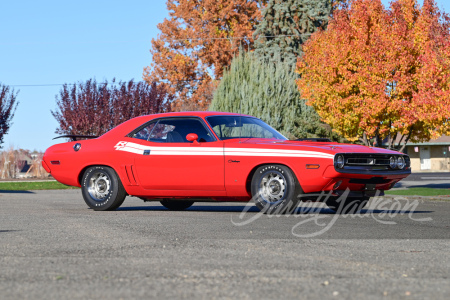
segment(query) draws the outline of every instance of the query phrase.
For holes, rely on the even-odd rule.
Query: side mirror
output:
[[[194,133],[189,133],[188,135],[187,133],[186,139],[190,142],[198,143],[198,135]]]

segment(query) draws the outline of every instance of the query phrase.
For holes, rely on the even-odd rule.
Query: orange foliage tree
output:
[[[268,1],[250,0],[167,0],[167,6],[170,17],[159,24],[158,28],[161,32],[157,39],[152,39],[152,47],[150,51],[153,57],[151,65],[145,68],[143,77],[146,82],[165,82],[168,86],[168,92],[176,96],[176,100],[173,106],[173,110],[206,110],[210,104],[217,80],[221,78],[224,68],[230,64],[232,59],[241,47],[246,50],[253,49],[253,41],[252,34],[261,16],[259,3],[264,4]]]
[[[403,149],[408,141],[423,141],[450,133],[450,23],[448,15],[439,11],[434,0],[425,0],[423,6],[419,6],[416,0],[393,0],[387,10],[379,0],[349,0],[338,5],[326,31],[317,32],[304,46],[304,56],[297,62],[297,69],[301,76],[297,83],[302,95],[316,110],[323,120],[337,132],[350,140],[360,140],[368,146],[372,140],[380,146],[383,139],[388,138],[389,147]]]

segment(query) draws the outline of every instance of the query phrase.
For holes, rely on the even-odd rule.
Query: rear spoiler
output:
[[[296,141],[301,141],[318,142],[333,142],[330,139],[326,138],[299,138],[301,139],[296,139]]]
[[[69,138],[73,141],[76,141],[80,139],[91,139],[98,138],[98,136],[82,135],[63,135],[61,136],[60,136],[53,138],[53,140],[61,138]]]

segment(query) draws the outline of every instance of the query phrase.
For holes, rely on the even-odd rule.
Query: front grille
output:
[[[390,162],[390,156],[385,157],[387,156],[382,155],[378,156],[370,155],[372,156],[362,155],[355,155],[348,157],[347,156],[349,155],[344,155],[346,165],[375,166],[389,166]]]
[[[355,153],[344,153],[340,154],[336,154],[335,161],[335,169],[340,172],[344,172],[360,171],[363,173],[368,171],[372,172],[397,172],[406,171],[410,166],[410,160],[408,156],[403,154],[377,154]],[[398,169],[392,169],[390,166],[390,159],[393,155],[397,159],[400,155],[405,159],[405,163],[406,167],[402,170]],[[344,160],[344,164],[343,168],[336,167],[336,156],[343,156]]]

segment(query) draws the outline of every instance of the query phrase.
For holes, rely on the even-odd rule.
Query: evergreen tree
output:
[[[296,63],[298,57],[302,54],[301,46],[310,36],[314,32],[321,28],[325,29],[328,23],[328,19],[332,10],[332,0],[270,0],[266,7],[262,11],[263,18],[257,27],[253,35],[255,40],[255,53],[257,57],[276,62],[283,61],[292,65]]]
[[[255,59],[253,54],[241,51],[239,56],[233,60],[229,69],[225,71],[222,79],[215,93],[209,110],[248,114],[260,118],[290,139],[312,137],[327,137],[337,141],[338,136],[331,132],[330,128],[320,122],[320,118],[312,107],[306,105],[305,101],[300,99],[300,95],[296,83],[298,76],[295,72],[295,64],[280,63],[276,64],[265,62]]]

